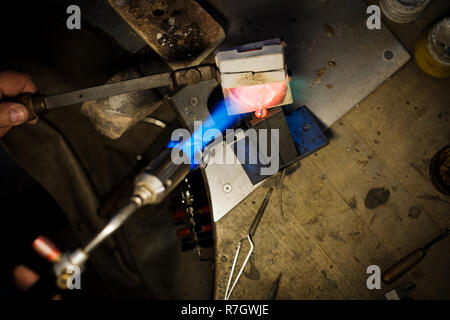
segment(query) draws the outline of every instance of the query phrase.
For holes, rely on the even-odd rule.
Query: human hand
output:
[[[1,101],[6,97],[12,98],[24,93],[36,93],[37,89],[31,78],[28,74],[11,71],[0,71],[0,138],[4,136],[12,127],[24,123],[29,116],[29,110],[23,105],[17,102]],[[37,120],[29,121],[27,122],[33,125]]]
[[[32,288],[39,280],[41,276],[29,268],[23,265],[19,265],[14,268],[13,273],[13,279],[16,285],[21,291],[26,292]],[[60,294],[55,294],[50,300],[60,300],[62,299]],[[56,285],[55,287],[55,293],[56,291]]]

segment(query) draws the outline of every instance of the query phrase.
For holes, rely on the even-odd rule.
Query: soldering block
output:
[[[287,71],[285,63],[284,47],[280,39],[273,39],[264,41],[248,44],[235,48],[217,52],[215,56],[216,64],[219,70],[220,76],[220,82],[222,87],[228,114],[239,114],[257,111],[261,106],[251,106],[247,104],[239,103],[232,96],[232,91],[236,88],[281,83],[286,82],[281,86],[283,91],[279,94],[281,99],[277,98],[277,103],[272,105],[266,106],[262,109],[284,105],[292,103],[292,96],[289,84]]]

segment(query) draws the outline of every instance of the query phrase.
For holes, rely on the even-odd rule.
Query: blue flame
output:
[[[223,133],[227,129],[232,127],[240,119],[240,115],[228,115],[225,100],[221,100],[215,107],[210,116],[206,120],[202,122],[200,127],[196,128],[194,132],[189,139],[182,141],[170,141],[167,148],[176,148],[180,150],[189,157],[191,168],[192,169],[196,168],[200,163],[198,163],[198,156],[208,144],[215,140],[210,137],[205,137],[205,133],[210,129],[216,129]]]

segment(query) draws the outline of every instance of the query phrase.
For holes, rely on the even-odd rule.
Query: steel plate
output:
[[[208,0],[209,7],[225,17],[228,25],[227,37],[221,47],[225,48],[252,42],[279,37],[283,37],[287,42],[286,55],[288,68],[293,74],[292,89],[295,105],[307,105],[310,109],[326,126],[330,126],[354,106],[367,96],[410,59],[410,55],[385,26],[380,30],[369,30],[366,26],[366,5],[363,0],[339,1],[322,0],[312,1],[298,0],[294,1],[278,0]],[[392,54],[392,60],[385,59],[385,53],[388,49]]]

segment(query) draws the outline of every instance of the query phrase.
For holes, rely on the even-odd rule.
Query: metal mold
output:
[[[225,33],[221,26],[195,1],[191,0],[176,0],[170,1],[160,0],[154,1],[132,0],[109,0],[109,3],[133,29],[138,34],[144,39],[146,43],[166,61],[172,69],[178,69],[200,64],[225,38]]]

